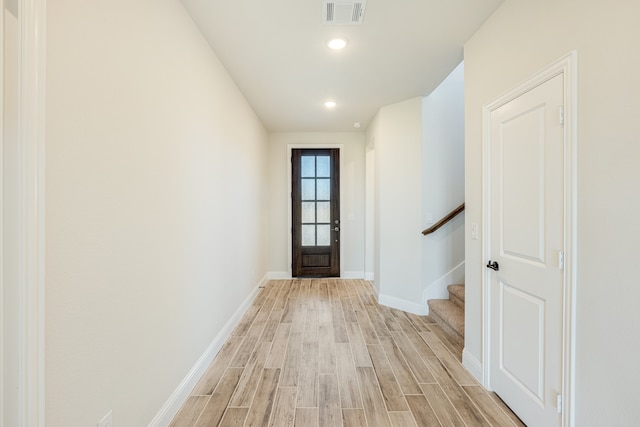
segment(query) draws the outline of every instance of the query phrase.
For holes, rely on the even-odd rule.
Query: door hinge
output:
[[[563,396],[560,394],[558,394],[557,397],[557,413],[562,413],[563,409]]]
[[[564,117],[564,108],[563,106],[559,106],[559,123],[560,125],[564,125],[565,118]]]
[[[559,251],[558,256],[558,265],[560,270],[562,270],[564,269],[565,261],[565,252],[563,251]]]

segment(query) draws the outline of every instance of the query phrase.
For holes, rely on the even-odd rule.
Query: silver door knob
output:
[[[337,227],[334,227],[334,231],[338,232],[339,231],[340,231],[339,227],[335,226]]]

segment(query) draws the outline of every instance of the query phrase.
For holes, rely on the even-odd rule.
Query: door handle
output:
[[[335,228],[334,226],[334,231],[338,232],[339,230],[340,232],[340,228],[336,226]]]
[[[499,271],[499,266],[498,262],[489,260],[487,265],[485,266],[493,270],[498,271]]]

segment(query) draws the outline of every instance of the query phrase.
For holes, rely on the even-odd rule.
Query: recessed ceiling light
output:
[[[324,104],[326,108],[331,109],[335,108],[337,104],[335,101],[326,101]]]
[[[343,38],[333,38],[327,42],[327,46],[332,49],[337,50],[344,48],[347,44],[347,40]]]
[[[359,129],[361,126],[362,125],[358,122],[355,122],[353,126],[354,128]]]

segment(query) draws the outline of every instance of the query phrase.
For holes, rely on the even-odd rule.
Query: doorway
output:
[[[571,397],[574,318],[571,303],[575,284],[574,271],[575,206],[572,196],[575,183],[573,121],[570,114],[573,110],[574,55],[570,54],[509,93],[485,108],[484,183],[485,242],[484,259],[487,265],[483,288],[484,296],[485,386],[497,393],[527,425],[561,426],[570,424],[572,407]]]
[[[322,149],[292,149],[291,155],[292,221],[292,277],[340,277],[340,202],[339,149],[332,148]]]

